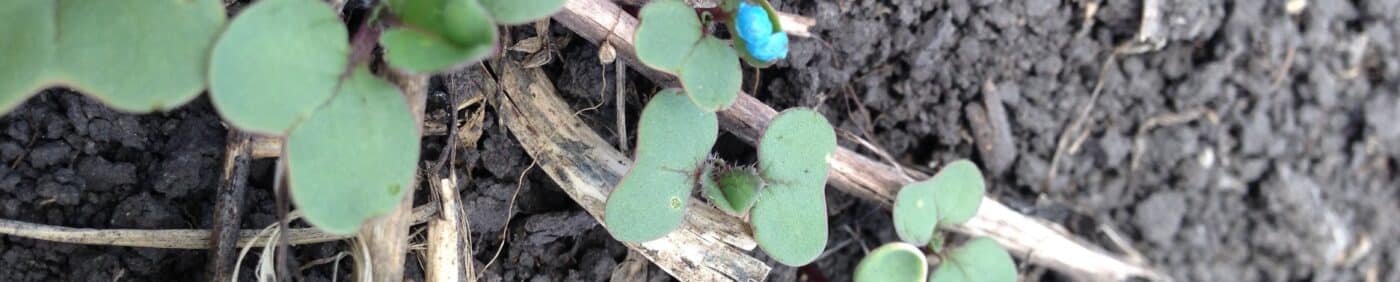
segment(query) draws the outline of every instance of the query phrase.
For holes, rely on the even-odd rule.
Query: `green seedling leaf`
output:
[[[979,168],[969,160],[958,160],[949,164],[930,180],[931,184],[938,189],[937,205],[939,209],[940,225],[947,226],[964,223],[976,215],[986,189],[984,180]]]
[[[286,154],[290,179],[291,196],[307,221],[318,228],[334,234],[353,234],[365,220],[392,210],[412,187],[419,154],[419,135],[405,99],[396,87],[374,76],[363,66],[346,79],[334,98],[293,130],[287,140]]]
[[[415,73],[429,73],[449,69],[466,62],[476,61],[490,54],[492,50],[492,44],[481,44],[471,47],[463,48],[442,40],[436,36],[407,28],[392,28],[384,33],[380,39],[385,49],[385,57],[393,67]]]
[[[706,196],[712,204],[721,210],[733,215],[740,216],[746,214],[757,198],[757,193],[764,184],[757,172],[751,168],[730,167],[721,161],[716,161],[716,165],[707,167],[701,178],[701,183]]]
[[[329,5],[317,0],[263,0],[247,8],[232,22],[214,47],[209,71],[211,101],[228,123],[245,130],[266,134],[281,135],[307,117],[332,96],[348,66],[349,47],[346,29]]]
[[[530,22],[538,19],[547,17],[553,14],[563,7],[565,0],[480,0],[482,4],[495,20],[503,24],[521,24]]]
[[[902,240],[918,245],[927,244],[934,235],[936,227],[963,223],[975,215],[980,204],[985,187],[980,171],[975,164],[966,160],[958,160],[949,164],[928,180],[909,184],[900,190],[894,204],[893,215],[897,233]]]
[[[116,109],[131,112],[144,112],[169,109],[184,104],[199,94],[205,87],[205,73],[210,50],[224,25],[225,17],[222,2],[213,0],[177,1],[148,0],[144,1],[57,1],[59,10],[55,65],[63,73],[59,79]],[[119,15],[120,20],[114,20],[113,15]]]
[[[634,36],[635,45],[638,58],[649,67],[678,75],[685,89],[697,106],[708,111],[714,111],[731,105],[737,96],[742,80],[742,74],[737,64],[738,55],[726,41],[703,35],[701,23],[694,9],[679,0],[658,0],[648,4],[640,11],[641,23]]]
[[[484,8],[474,0],[448,0],[442,12],[444,16],[443,21],[445,33],[449,40],[464,48],[474,48],[482,45],[489,46],[493,45],[497,36],[497,29]]]
[[[0,85],[0,113],[8,112],[42,87],[45,71],[50,62],[54,48],[53,38],[56,31],[53,19],[55,4],[51,1],[0,1],[0,30],[0,48],[4,53],[0,58]]]
[[[387,0],[383,1],[390,11],[397,15],[404,25],[411,26],[431,34],[440,34],[448,38],[453,38],[446,28],[444,16],[448,2],[453,0]],[[452,39],[448,39],[448,41],[455,41]]]
[[[680,0],[657,0],[651,2],[641,9],[639,15],[641,22],[636,31],[634,37],[635,47],[638,58],[649,67],[675,74],[680,73],[697,42],[702,38],[701,22],[693,9]]]
[[[8,1],[0,6],[0,39],[0,47],[7,55],[0,63],[0,111],[6,111],[42,88],[58,85],[71,87],[100,100],[116,109],[129,112],[145,112],[169,109],[185,103],[197,96],[205,86],[204,72],[211,47],[224,22],[224,13],[221,2],[213,0],[179,1],[43,1],[29,0],[25,1]],[[112,14],[121,15],[119,20],[113,20]]]
[[[484,37],[486,31],[494,30],[494,24],[479,3],[475,0],[391,0],[386,2],[390,10],[400,17],[404,25],[431,34],[442,37],[442,40],[456,44],[463,44],[479,40]]]
[[[665,236],[681,224],[690,193],[697,183],[707,154],[713,146],[718,134],[718,122],[714,113],[699,109],[686,98],[679,89],[668,89],[660,92],[644,107],[639,125],[635,160],[631,169],[609,196],[605,209],[605,222],[609,230],[617,240],[632,242],[650,241]]]
[[[907,187],[899,192],[893,207],[893,216],[896,231],[901,240],[914,244],[923,245],[927,244],[935,234],[935,230],[939,218],[936,203],[933,199],[933,189],[924,189],[925,191],[912,191]]]
[[[758,153],[760,173],[767,182],[751,212],[751,222],[756,241],[768,254],[780,263],[793,266],[804,265],[815,259],[824,249],[827,239],[827,219],[824,191],[828,170],[827,156],[833,152],[836,145],[835,134],[826,119],[810,109],[793,109],[785,111],[772,120],[759,142]]]
[[[685,89],[697,105],[709,111],[714,111],[727,107],[733,103],[737,97],[742,81],[742,76],[736,52],[725,41],[712,37],[702,38],[694,47],[680,73],[680,79]]]
[[[429,73],[442,71],[481,59],[492,52],[497,36],[497,32],[493,23],[482,6],[474,0],[398,0],[389,2],[389,7],[403,19],[406,26],[391,28],[381,36],[380,41],[386,51],[385,57],[393,67],[415,73]]]
[[[854,275],[854,281],[859,282],[921,282],[926,281],[928,273],[928,263],[923,253],[916,246],[905,243],[896,242],[884,245],[872,251],[857,265]]]
[[[1009,254],[993,240],[986,238],[977,238],[948,253],[944,260],[933,273],[930,280],[934,282],[1016,282],[1016,268]]]

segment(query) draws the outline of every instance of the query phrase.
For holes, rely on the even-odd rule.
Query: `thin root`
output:
[[[1126,45],[1121,45],[1112,52],[1107,59],[1104,60],[1100,67],[1098,76],[1094,85],[1090,99],[1081,107],[1081,111],[1072,123],[1059,136],[1056,148],[1051,161],[1044,184],[1044,189],[1049,189],[1057,176],[1058,164],[1063,154],[1070,146],[1072,136],[1079,136],[1083,126],[1089,115],[1095,107],[1097,99],[1100,97],[1104,86],[1104,79],[1108,72],[1108,68],[1114,62]]]
[[[337,267],[339,262],[344,258],[350,255],[350,253],[342,251],[333,256],[318,259],[311,261],[300,267],[298,269],[299,272],[303,272],[310,268],[327,264],[332,264]],[[333,274],[336,272],[332,272]]]
[[[507,239],[510,222],[513,216],[514,207],[519,194],[523,186],[523,179],[536,165],[538,161],[533,161],[518,177],[516,189],[512,195],[510,203],[507,210],[507,217],[500,236],[500,243],[495,253],[492,257],[483,267],[476,277],[481,277],[498,258],[502,252]]]
[[[845,130],[838,130],[839,134],[843,137],[856,143],[872,151],[883,160],[895,168],[902,177],[911,182],[916,181],[911,177],[909,176],[906,169],[901,165],[890,155],[886,151],[867,140]]]
[[[1213,123],[1219,123],[1219,118],[1215,112],[1202,108],[1198,108],[1178,113],[1171,113],[1155,116],[1145,121],[1142,126],[1137,130],[1134,140],[1134,147],[1130,163],[1130,171],[1136,171],[1139,167],[1141,157],[1147,146],[1146,134],[1153,129],[1165,126],[1169,126],[1191,122],[1204,117]]]
[[[1284,59],[1281,66],[1277,70],[1274,75],[1273,80],[1271,83],[1271,89],[1278,89],[1281,85],[1283,81],[1287,76],[1292,66],[1292,63],[1295,57],[1296,47],[1289,47],[1286,52]]]
[[[1140,252],[1133,248],[1131,243],[1112,226],[1105,224],[1100,224],[1099,227],[1100,231],[1105,234],[1118,249],[1128,255],[1128,260],[1137,263],[1142,263],[1146,261],[1145,257]]]

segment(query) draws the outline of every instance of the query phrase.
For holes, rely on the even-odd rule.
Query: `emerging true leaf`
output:
[[[604,220],[608,229],[618,241],[641,242],[657,239],[669,233],[681,224],[690,193],[696,184],[707,155],[716,140],[718,132],[718,122],[715,113],[701,110],[693,104],[677,89],[669,89],[659,92],[643,109],[638,131],[638,141],[635,159],[630,170],[610,195],[606,204]]]
[[[893,242],[880,247],[872,251],[857,265],[854,275],[854,281],[859,282],[921,282],[926,281],[928,273],[928,263],[923,253],[916,246],[899,242]]]
[[[470,37],[479,36],[480,30],[494,29],[484,9],[474,0],[386,0],[386,6],[402,20],[403,25],[440,37],[446,42],[459,43],[470,41]],[[464,23],[478,23],[485,20],[486,25],[469,26]],[[458,17],[468,17],[464,19]]]
[[[398,205],[401,199],[412,187],[419,154],[419,135],[405,99],[396,87],[374,76],[363,66],[346,79],[334,98],[297,127],[288,138],[286,151],[290,177],[291,196],[307,221],[316,227],[335,234],[352,234],[368,218],[388,212]]]
[[[680,72],[681,82],[696,104],[709,111],[715,111],[729,106],[734,102],[739,92],[742,81],[742,76],[736,52],[725,41],[712,37],[705,37],[695,45]]]
[[[380,39],[385,51],[386,60],[395,67],[414,73],[429,73],[451,68],[464,62],[476,61],[492,52],[490,44],[481,44],[473,47],[463,48],[442,40],[433,35],[409,28],[391,28],[382,35]]]
[[[755,238],[760,247],[778,262],[791,266],[804,265],[815,259],[824,249],[827,239],[827,218],[824,192],[828,169],[827,156],[832,153],[836,145],[835,134],[826,119],[810,109],[791,109],[785,111],[772,120],[759,142],[758,155],[760,173],[769,185],[759,193],[759,198],[751,212],[751,222]]]
[[[348,65],[349,48],[346,29],[335,12],[325,2],[313,0],[262,0],[242,11],[223,33],[213,51],[209,72],[211,100],[227,122],[245,130],[266,134],[281,135],[306,118],[331,97]]]
[[[6,54],[0,65],[0,112],[6,111],[41,88],[57,85],[67,86],[85,93],[116,109],[131,112],[145,112],[169,109],[185,103],[197,96],[205,86],[206,62],[215,38],[223,26],[225,17],[221,2],[213,0],[175,1],[139,0],[133,1],[76,1],[29,0],[25,1],[5,1],[0,7],[0,48]],[[122,15],[115,21],[112,14]]]
[[[715,165],[707,166],[701,178],[701,184],[706,196],[712,204],[721,210],[733,215],[745,215],[757,199],[756,194],[764,185],[763,181],[755,170],[750,167],[733,167],[716,160]]]
[[[521,24],[529,22],[552,15],[561,8],[566,0],[480,0],[482,4],[490,14],[493,19],[502,24]]]
[[[918,245],[926,245],[934,235],[936,227],[963,223],[975,215],[981,202],[981,198],[985,190],[985,185],[980,172],[976,165],[966,160],[958,160],[947,165],[930,179],[910,184],[900,190],[895,201],[893,215],[897,233],[902,240]]]
[[[934,282],[1016,282],[1016,268],[1009,254],[993,240],[986,238],[976,238],[966,243],[962,246],[948,253],[943,262],[939,265],[930,278]]]
[[[702,36],[701,24],[693,9],[680,0],[656,0],[649,3],[641,9],[639,16],[641,21],[634,35],[636,53],[639,59],[649,67],[675,74],[680,72],[692,50]]]
[[[388,2],[388,7],[403,19],[405,26],[392,28],[381,35],[380,42],[386,50],[385,57],[393,67],[415,73],[428,73],[441,71],[473,61],[478,60],[492,52],[498,32],[484,7],[475,0],[394,0]]]
[[[494,45],[497,30],[490,16],[482,5],[474,0],[447,0],[442,11],[443,17],[443,26],[444,34],[453,42],[462,47],[474,47],[478,45]]]
[[[932,238],[927,242],[926,248],[936,251],[940,251],[945,247],[946,237],[940,233],[934,232]]]

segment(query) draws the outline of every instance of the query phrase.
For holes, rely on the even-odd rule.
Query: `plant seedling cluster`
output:
[[[8,111],[42,89],[59,86],[75,89],[116,109],[129,112],[153,112],[179,107],[207,88],[213,104],[227,123],[246,131],[286,138],[285,155],[292,197],[308,222],[331,233],[353,234],[365,220],[393,209],[412,186],[420,144],[412,113],[399,88],[372,73],[368,65],[355,59],[346,27],[332,7],[318,0],[258,0],[227,24],[222,3],[216,0],[131,0],[85,1],[26,0],[0,2],[0,51],[0,112]],[[762,69],[785,57],[788,39],[772,6],[764,0],[726,0],[720,8],[698,12],[679,0],[654,0],[640,11],[641,23],[634,38],[639,59],[648,66],[679,76],[685,90],[667,89],[656,95],[643,111],[635,163],[607,201],[605,223],[618,240],[640,242],[664,237],[682,223],[691,193],[699,186],[710,203],[726,212],[748,218],[758,244],[776,260],[787,265],[808,264],[820,254],[828,239],[824,189],[828,167],[826,160],[837,144],[827,119],[808,109],[790,109],[773,119],[759,141],[757,166],[737,167],[706,158],[718,135],[715,112],[734,103],[742,77],[737,60]],[[412,73],[440,72],[481,59],[496,49],[497,24],[521,24],[555,13],[566,0],[384,0],[389,15],[381,17],[378,8],[367,24],[390,26],[377,38],[389,67]],[[873,251],[857,268],[856,281],[924,281],[928,266],[920,244],[944,250],[937,228],[965,222],[975,214],[984,188],[980,173],[969,161],[952,163],[930,180],[909,185],[899,193],[894,212],[897,232],[906,243],[892,243]],[[930,278],[936,281],[1013,281],[1016,275],[1010,257],[993,241],[980,237],[942,254],[943,262]],[[725,23],[731,38],[726,41],[709,33],[716,21]]]
[[[944,282],[967,281],[1016,281],[1015,266],[1009,255],[995,241],[985,238],[975,238],[944,253],[944,239],[935,229],[965,223],[976,214],[985,190],[985,183],[978,168],[971,161],[959,160],[949,164],[928,180],[907,185],[899,192],[895,201],[893,213],[896,232],[903,242],[889,243],[872,251],[857,265],[854,281],[937,281]],[[923,250],[918,246],[925,246],[941,256],[942,262],[930,276],[928,269],[929,263]]]
[[[57,86],[70,87],[119,110],[141,113],[171,109],[191,100],[207,87],[213,104],[227,123],[249,132],[286,138],[284,155],[293,200],[309,223],[330,233],[345,234],[354,233],[365,220],[393,209],[412,186],[419,149],[418,131],[411,111],[399,88],[371,73],[368,65],[351,57],[354,48],[371,49],[376,41],[384,46],[389,66],[412,73],[438,72],[479,59],[494,50],[497,23],[518,24],[548,16],[561,8],[565,0],[381,0],[394,15],[380,17],[378,8],[365,25],[390,25],[389,29],[366,46],[351,46],[346,27],[337,13],[321,0],[258,0],[226,25],[223,4],[217,0],[160,1],[156,0],[62,1],[52,0],[0,1],[0,51],[0,112],[5,112],[42,89]]]
[[[634,36],[637,57],[647,66],[679,76],[683,89],[669,89],[661,92],[642,110],[635,164],[608,199],[604,221],[617,240],[643,242],[663,237],[681,224],[691,192],[698,186],[711,204],[728,213],[748,217],[757,243],[775,260],[788,265],[803,265],[812,261],[821,253],[827,241],[824,190],[828,167],[826,158],[835,149],[835,135],[825,118],[809,109],[794,109],[783,112],[771,122],[759,141],[757,166],[737,167],[706,157],[717,135],[717,122],[714,112],[731,105],[739,93],[742,74],[737,63],[740,59],[757,68],[766,67],[787,56],[787,34],[783,32],[776,13],[765,0],[726,0],[720,8],[697,10],[679,0],[655,0],[639,11],[641,22]],[[729,27],[730,40],[720,39],[709,32],[718,21]]]
[[[748,214],[758,244],[779,262],[790,265],[803,265],[815,259],[825,247],[827,231],[824,191],[828,168],[826,158],[836,147],[834,132],[824,117],[809,109],[791,109],[779,114],[769,125],[759,142],[757,167],[732,167],[719,160],[707,160],[707,156],[717,137],[717,121],[715,113],[699,108],[689,101],[679,89],[668,89],[656,94],[643,110],[640,124],[636,157],[631,169],[611,194],[606,204],[605,222],[612,235],[621,241],[642,242],[662,238],[681,224],[692,192],[699,186],[712,204],[727,212],[739,215]]]
[[[756,67],[766,67],[787,55],[787,34],[783,32],[776,13],[765,0],[726,0],[718,11],[707,10],[700,13],[680,0],[656,0],[641,9],[639,15],[641,22],[634,36],[637,57],[649,67],[679,76],[684,88],[696,105],[705,110],[712,111],[727,107],[735,101],[742,81],[742,74],[737,63],[741,55],[746,63]],[[739,35],[727,42],[706,32],[715,21],[725,22],[731,34]]]

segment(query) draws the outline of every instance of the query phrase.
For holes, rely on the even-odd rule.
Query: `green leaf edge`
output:
[[[975,215],[980,206],[981,199],[985,192],[985,180],[976,164],[966,159],[959,159],[947,164],[931,177],[922,181],[906,184],[897,193],[892,212],[898,237],[907,242],[918,245],[928,244],[930,240],[937,236],[937,229],[964,223]],[[965,180],[971,182],[967,192],[972,194],[953,194],[949,192],[959,192],[960,187],[949,186],[963,181],[956,178],[960,173],[969,173],[976,178]],[[948,204],[957,196],[970,196],[975,193],[975,199],[969,199],[970,210],[949,210],[960,205]],[[927,226],[930,230],[908,230],[913,227],[908,223],[920,223],[931,219],[934,223]],[[921,215],[912,212],[925,212],[907,205],[916,205],[921,202],[926,202],[928,214]]]
[[[308,194],[307,190],[298,188],[302,178],[297,177],[302,173],[295,169],[299,146],[297,140],[306,136],[300,134],[303,127],[299,125],[291,130],[287,137],[285,153],[287,160],[287,170],[290,196],[303,215],[303,219],[317,228],[332,234],[349,235],[358,231],[365,221],[392,211],[412,188],[417,167],[416,158],[405,164],[411,167],[406,172],[403,179],[393,184],[401,188],[384,198],[393,200],[392,205],[380,206],[361,203],[338,203],[342,205],[358,205],[367,206],[363,215],[334,214],[321,215],[306,207],[314,204],[308,199],[321,198],[319,194]],[[345,85],[337,92],[346,91],[355,83],[363,84],[366,89],[353,89],[353,91],[367,91],[386,90],[392,91],[394,95],[386,100],[399,102],[404,110],[404,116],[400,116],[408,127],[413,127],[413,119],[410,107],[403,99],[401,90],[392,84],[371,74],[366,67],[361,66],[356,68],[349,78],[344,79]],[[413,146],[402,152],[404,156],[418,156],[419,146]],[[327,103],[336,103],[335,99],[358,98],[345,96],[348,93],[335,93]],[[363,216],[352,221],[357,223],[351,225],[339,225],[341,220],[351,216]],[[305,120],[317,119],[316,112]],[[336,173],[320,169],[315,173]],[[354,140],[340,139],[349,142],[358,142]],[[372,93],[360,95],[376,95]]]
[[[244,121],[229,117],[232,105],[224,105],[223,99],[250,99],[246,97],[232,98],[233,97],[219,98],[224,94],[219,94],[216,71],[216,56],[220,53],[219,49],[232,47],[222,47],[226,40],[234,40],[229,38],[229,30],[239,23],[239,20],[255,9],[260,9],[266,5],[281,4],[274,1],[304,1],[321,6],[316,10],[326,13],[320,16],[330,15],[328,18],[339,19],[339,15],[327,4],[321,1],[291,0],[262,0],[242,9],[235,19],[227,24],[215,42],[209,56],[208,69],[206,73],[209,89],[210,102],[222,118],[225,123],[245,131],[276,136],[285,136],[295,129],[300,122],[315,114],[315,109],[302,113],[283,128],[265,128],[261,125],[253,126]],[[350,52],[349,41],[349,36],[344,25],[338,23],[334,26],[339,27],[334,35],[344,46],[344,52],[348,56]],[[335,96],[336,90],[346,77],[341,75],[330,92],[317,104],[316,108],[322,107]],[[339,68],[345,71],[349,67],[348,57],[345,64]],[[313,95],[305,93],[297,93],[294,95]]]
[[[983,198],[985,196],[986,186],[985,178],[977,165],[969,160],[965,159],[961,159],[951,162],[938,172],[931,180],[935,179],[946,173],[955,173],[959,170],[968,170],[977,176],[973,179],[976,198],[971,200],[971,205],[970,210],[961,210],[953,211],[946,208],[946,202],[951,197],[942,197],[935,200],[943,203],[938,205],[940,220],[939,218],[938,227],[947,227],[964,223],[976,216]]]
[[[915,182],[907,185],[897,193],[892,209],[891,214],[897,237],[901,240],[912,244],[921,245],[927,244],[937,232],[940,216],[936,201],[932,199],[917,199],[911,196],[915,193],[929,191],[918,191],[924,188],[917,185],[926,184],[922,182]],[[928,230],[911,230],[908,221],[913,221],[918,224],[928,220],[934,221],[927,226]],[[911,214],[911,212],[921,212],[925,210],[931,214]],[[924,204],[930,207],[925,209],[916,206],[920,204]],[[916,205],[912,210],[910,204]]]
[[[736,82],[731,91],[714,91],[720,95],[724,95],[725,98],[716,105],[709,105],[702,101],[691,89],[695,86],[695,82],[687,82],[686,70],[688,70],[694,56],[694,53],[706,48],[713,48],[720,52],[725,52],[725,54],[720,55],[724,61],[731,61],[729,54],[735,54],[734,61],[738,61],[737,53],[727,53],[733,51],[731,45],[725,44],[723,40],[708,35],[701,38],[692,48],[691,53],[684,61],[682,68],[676,74],[679,78],[679,80],[694,104],[707,111],[715,112],[732,106],[738,99],[738,94],[742,89],[743,77],[742,70],[738,65],[732,64],[725,64],[725,68],[732,67],[734,75],[737,76]],[[719,72],[716,70],[706,70],[707,73],[714,73]]]
[[[56,43],[51,41],[46,44],[48,48],[40,67],[25,86],[15,87],[12,100],[0,100],[0,116],[5,115],[29,99],[46,90],[57,87],[69,88],[87,97],[93,98],[106,106],[121,112],[141,114],[170,110],[184,105],[192,101],[208,88],[208,79],[206,74],[199,86],[192,90],[180,91],[187,94],[177,95],[184,98],[174,100],[168,104],[156,104],[149,107],[128,106],[120,104],[108,95],[94,90],[90,87],[77,82],[55,66],[52,57],[57,56],[55,50],[59,49]],[[217,9],[218,19],[218,26],[211,40],[207,43],[206,52],[211,54],[220,34],[228,26],[228,20],[223,3],[218,3],[211,9]],[[56,33],[58,28],[55,23],[51,30]],[[50,1],[53,5],[57,5],[57,1]],[[0,98],[7,95],[0,93]],[[52,7],[55,12],[59,9]]]
[[[448,41],[433,33],[403,26],[388,29],[381,35],[379,43],[384,50],[384,59],[393,67],[411,74],[431,74],[460,68],[467,66],[491,55],[498,40],[498,34],[492,29],[490,42],[476,46],[460,46]],[[416,48],[401,48],[407,46],[399,46],[392,40],[396,35],[396,33],[415,34],[437,41],[442,44],[457,48],[451,51],[459,52],[453,63],[422,67],[415,65],[406,65],[405,60],[401,52],[422,53],[426,49]]]
[[[558,5],[553,5],[545,9],[533,10],[530,16],[526,16],[521,18],[506,18],[497,16],[499,9],[504,8],[500,4],[507,6],[517,5],[527,1],[511,0],[502,1],[492,0],[483,0],[481,4],[488,12],[499,24],[510,25],[524,24],[544,18],[547,18],[561,10],[567,1],[565,0],[557,0]],[[487,4],[489,3],[497,3],[497,5]]]
[[[680,5],[690,10],[690,7],[680,0],[654,0],[642,7],[638,12],[638,17],[639,23],[633,34],[634,47],[638,60],[648,67],[673,75],[679,75],[681,70],[685,67],[686,62],[698,43],[708,36],[703,32],[698,32],[698,35],[690,45],[690,50],[686,50],[678,65],[674,68],[660,65],[656,62],[649,62],[645,58],[650,57],[642,53],[649,53],[648,40],[643,40],[644,30],[651,26],[647,24],[647,19],[651,18],[650,14],[656,12],[650,12],[650,7],[659,7],[662,5]],[[688,20],[694,20],[698,28],[703,28],[703,23],[698,16],[691,12]]]
[[[919,248],[910,244],[899,242],[888,243],[869,252],[857,265],[853,275],[854,282],[921,282],[926,281],[929,274],[929,268],[927,259]],[[866,275],[880,275],[877,273],[872,273],[872,271],[883,270],[889,269],[877,269],[882,265],[875,265],[878,262],[871,260],[883,255],[898,255],[900,254],[913,254],[917,263],[916,272],[911,276],[916,278],[909,281],[903,281],[887,280],[888,276],[871,277]]]
[[[977,237],[967,242],[946,254],[942,263],[930,274],[929,281],[943,282],[966,281],[947,277],[955,271],[961,277],[966,277],[973,281],[986,282],[1017,282],[1016,266],[1011,256],[1000,244],[993,240],[985,237]],[[968,253],[976,250],[996,253],[979,255],[990,255],[994,265],[968,265],[965,261],[967,256],[980,254]],[[1002,268],[997,270],[988,270],[989,267]],[[968,273],[969,269],[975,273]]]
[[[413,74],[425,74],[438,73],[461,68],[476,62],[491,55],[496,50],[496,46],[499,41],[499,31],[493,27],[496,23],[488,8],[476,0],[444,0],[448,1],[462,1],[473,6],[477,11],[484,14],[484,20],[493,26],[487,29],[488,42],[477,42],[464,45],[448,38],[447,35],[439,34],[428,28],[415,26],[407,21],[402,22],[400,26],[391,27],[380,37],[379,42],[384,50],[384,57],[391,67]],[[390,32],[413,33],[432,39],[443,45],[455,47],[460,56],[454,62],[449,64],[445,63],[426,67],[404,65],[402,54],[421,53],[422,49],[416,50],[396,50],[406,46],[392,46],[397,45],[387,41]],[[392,12],[398,9],[395,3],[404,3],[400,1],[390,1],[385,2],[385,7]],[[446,22],[442,24],[450,24]]]

